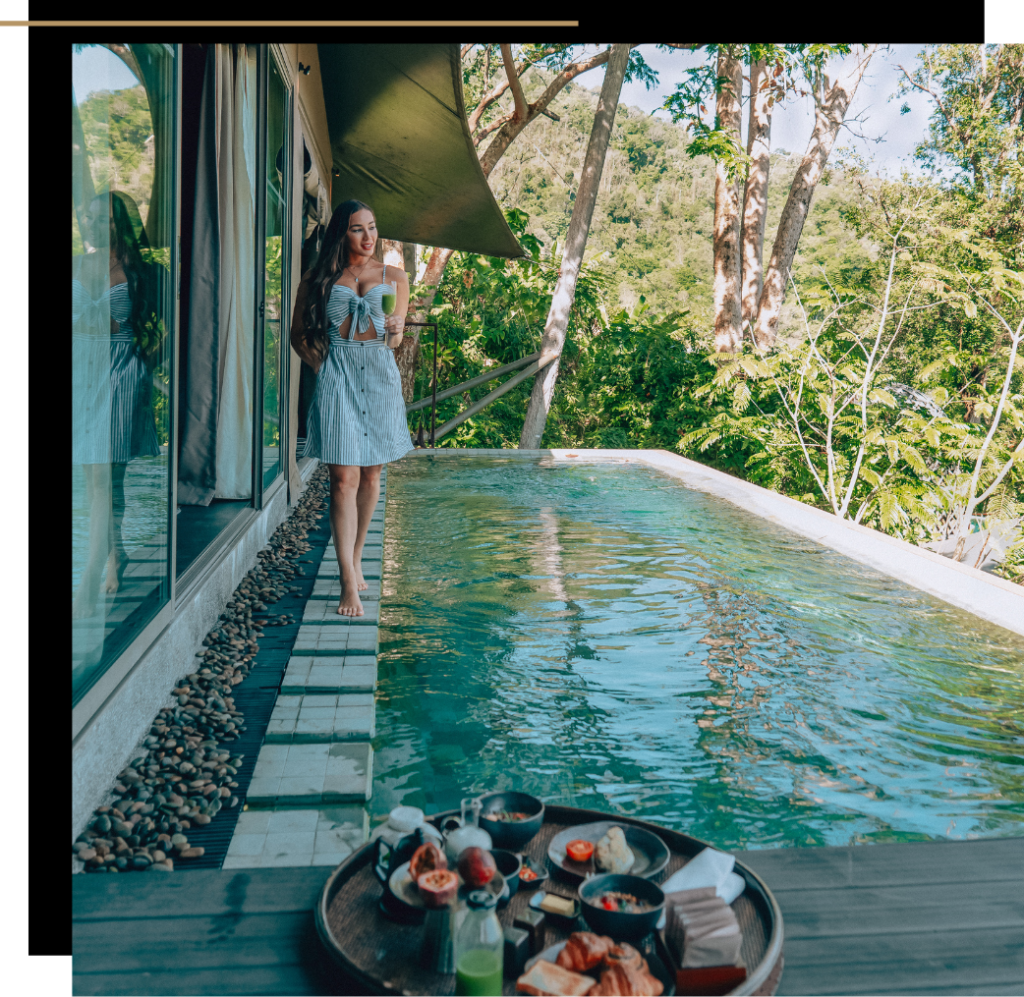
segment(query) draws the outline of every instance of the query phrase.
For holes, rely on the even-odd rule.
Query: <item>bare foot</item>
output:
[[[344,616],[355,617],[364,615],[364,609],[356,591],[349,591],[347,587],[343,587],[343,594],[338,606],[337,613]]]
[[[368,587],[368,586],[362,574],[360,567],[356,565],[354,571],[356,582],[356,587],[358,591],[365,591]]]
[[[126,569],[128,559],[125,552],[119,552],[116,547],[111,552],[107,565],[105,591],[109,594],[114,594],[118,591]]]

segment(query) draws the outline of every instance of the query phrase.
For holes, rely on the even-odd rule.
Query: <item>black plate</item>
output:
[[[553,867],[574,882],[580,882],[589,876],[604,871],[596,868],[593,857],[585,863],[575,862],[566,855],[565,846],[571,841],[579,839],[589,841],[596,845],[612,826],[618,826],[623,830],[627,845],[634,854],[635,860],[629,874],[648,879],[653,878],[667,866],[670,856],[669,849],[657,834],[624,822],[602,821],[589,824],[578,825],[565,829],[554,836],[548,846],[548,857]]]
[[[652,952],[642,953],[647,962],[650,971],[663,985],[663,997],[673,997],[676,993],[675,980],[674,975],[659,957]],[[567,942],[563,941],[546,948],[540,953],[527,961],[523,971],[527,973],[534,963],[542,959],[554,963]],[[590,972],[583,975],[594,975]],[[598,980],[600,975],[596,973]]]

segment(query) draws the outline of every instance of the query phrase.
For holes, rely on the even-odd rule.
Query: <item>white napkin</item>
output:
[[[734,872],[735,856],[708,847],[703,850],[661,885],[661,889],[666,894],[679,891],[710,887],[715,888],[716,893],[726,904],[730,904],[745,890],[745,881],[741,876]],[[666,924],[664,913],[655,927],[662,930]]]

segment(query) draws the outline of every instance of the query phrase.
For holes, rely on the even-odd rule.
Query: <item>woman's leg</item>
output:
[[[91,617],[94,613],[99,592],[101,574],[109,553],[111,509],[110,464],[82,464],[90,517],[88,557],[73,604],[73,618]]]
[[[111,467],[112,500],[111,545],[110,556],[107,563],[105,591],[111,595],[118,591],[126,568],[128,559],[123,543],[122,526],[125,509],[124,482],[127,463],[113,463]]]
[[[358,578],[354,564],[354,550],[358,528],[357,494],[361,476],[359,466],[335,465],[329,466],[330,480],[330,522],[340,571],[342,594],[337,611],[339,615],[352,616],[363,616],[364,610],[358,596]]]
[[[362,552],[373,513],[379,498],[381,465],[361,467],[361,475],[356,499],[358,515],[358,529],[353,551],[353,563],[359,592],[366,590],[367,586],[361,571]]]

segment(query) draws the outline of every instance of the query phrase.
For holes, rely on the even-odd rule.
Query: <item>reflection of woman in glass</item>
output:
[[[298,355],[317,371],[317,384],[308,414],[306,456],[314,456],[328,464],[331,478],[331,525],[341,574],[342,594],[337,614],[349,616],[365,615],[358,593],[368,588],[359,567],[371,517],[379,496],[379,478],[382,464],[399,459],[412,450],[398,368],[390,351],[402,342],[409,293],[407,276],[401,268],[389,268],[373,257],[378,235],[373,211],[364,203],[352,199],[335,208],[316,263],[299,285],[290,340]],[[382,297],[390,280],[396,284],[394,313],[384,317]]]
[[[73,313],[73,463],[82,464],[90,513],[89,557],[73,606],[73,616],[89,616],[94,612],[103,565],[107,563],[106,592],[117,592],[128,561],[121,533],[125,507],[124,481],[127,464],[134,457],[159,455],[152,401],[152,358],[158,346],[156,265],[145,264],[125,195],[118,191],[96,197],[78,219],[87,253],[73,257],[72,293]],[[100,327],[106,318],[109,328]],[[140,224],[141,241],[146,240]]]

